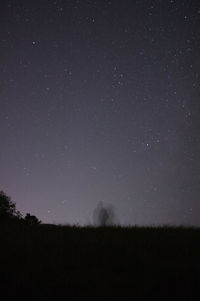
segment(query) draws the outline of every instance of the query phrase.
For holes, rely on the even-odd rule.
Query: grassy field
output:
[[[77,227],[46,225],[32,226],[18,223],[14,224],[0,223],[0,300],[36,300],[40,301],[45,300],[200,300],[200,229],[190,228],[175,228],[165,227],[161,228],[113,227],[94,228],[90,227],[81,228]]]

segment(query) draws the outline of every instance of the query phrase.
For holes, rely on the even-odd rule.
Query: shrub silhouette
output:
[[[28,213],[27,213],[25,217],[25,221],[31,225],[36,225],[41,223],[41,221],[35,216]]]
[[[8,196],[2,191],[0,191],[0,218],[1,220],[6,219],[21,219],[22,217],[20,212],[16,210],[16,205],[12,200],[11,202],[11,198]]]

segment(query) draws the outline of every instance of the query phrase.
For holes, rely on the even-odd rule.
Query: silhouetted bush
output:
[[[29,224],[32,225],[36,225],[41,223],[41,221],[35,216],[28,213],[27,213],[24,220]]]

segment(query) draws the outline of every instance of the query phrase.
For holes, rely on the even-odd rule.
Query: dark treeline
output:
[[[0,191],[0,221],[18,221],[25,222],[32,225],[40,224],[41,222],[36,216],[32,215],[29,213],[26,214],[25,217],[16,209],[16,205],[6,193],[2,191]]]

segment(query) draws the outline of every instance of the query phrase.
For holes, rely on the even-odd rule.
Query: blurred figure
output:
[[[102,201],[100,201],[97,206],[94,210],[93,215],[94,225],[99,226],[111,226],[118,223],[117,220],[116,215],[114,209],[115,208],[111,205],[105,206]]]

